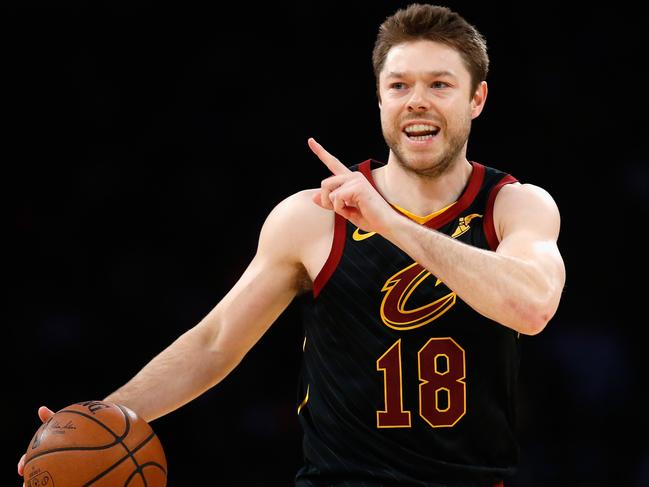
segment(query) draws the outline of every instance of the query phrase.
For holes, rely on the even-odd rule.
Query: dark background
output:
[[[101,398],[120,386],[181,333],[201,319],[234,283],[254,253],[259,229],[272,206],[299,189],[316,186],[328,173],[305,144],[312,135],[348,165],[370,158],[388,159],[381,133],[370,58],[378,24],[406,2],[302,2],[251,5],[242,3],[210,9],[135,7],[80,8],[74,4],[5,8],[0,23],[2,45],[3,191],[9,211],[4,268],[8,316],[3,349],[3,432],[9,435],[2,476],[4,485],[21,485],[14,466],[39,424],[35,410],[43,403],[56,410],[76,401]],[[641,67],[646,61],[646,29],[639,11],[623,1],[605,6],[565,7],[562,2],[448,2],[486,35],[491,53],[490,92],[485,111],[474,124],[468,157],[548,189],[563,212],[560,245],[567,267],[567,285],[558,313],[541,335],[523,338],[520,433],[522,452],[521,473],[506,486],[649,486],[649,422],[646,412],[645,278],[646,252],[641,235],[646,231],[649,193],[646,141],[647,83]],[[291,306],[230,376],[203,396],[152,424],[164,444],[169,463],[169,486],[290,485],[300,462],[300,432],[295,412],[297,375],[302,339],[297,306]]]

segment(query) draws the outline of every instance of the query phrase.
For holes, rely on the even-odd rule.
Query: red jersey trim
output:
[[[339,263],[343,253],[346,237],[346,219],[337,213],[334,213],[335,217],[334,226],[334,232],[331,250],[327,259],[323,267],[314,280],[313,287],[313,295],[315,299],[319,294],[326,283],[333,274]]]
[[[483,230],[490,248],[495,251],[500,243],[496,233],[493,215],[493,210],[496,196],[504,185],[518,182],[517,179],[510,175],[506,175],[492,188],[488,197],[483,224]]]
[[[474,168],[464,191],[456,203],[446,211],[428,221],[423,225],[436,230],[451,221],[470,206],[482,186],[484,179],[485,170],[484,166],[476,162],[470,162]],[[346,219],[335,213],[334,233],[331,251],[323,267],[314,280],[313,287],[313,297],[317,297],[339,264],[344,248],[346,237]],[[374,188],[378,190],[371,173],[371,158],[359,164],[359,171],[367,178]],[[393,208],[400,214],[407,218],[404,214]]]
[[[330,253],[323,267],[314,280],[313,287],[313,295],[315,299],[333,274],[339,263],[343,253],[346,237],[346,219],[337,213],[334,213],[335,216],[333,241]],[[366,177],[376,189],[376,186],[371,176],[371,158],[359,164],[359,171],[366,176]]]
[[[360,164],[359,166],[359,170],[369,181],[374,188],[378,191],[378,189],[372,176],[371,171],[371,159],[368,159]]]
[[[438,229],[445,225],[456,218],[471,205],[481,188],[484,180],[485,171],[485,167],[479,163],[470,161],[473,169],[468,182],[463,193],[454,205],[447,210],[432,218],[423,224],[432,229]],[[359,169],[366,177],[377,191],[378,190],[371,173],[371,159],[360,164]],[[394,208],[400,214],[407,218],[408,217]]]
[[[463,193],[454,205],[446,211],[428,221],[424,225],[432,229],[438,229],[455,219],[471,205],[481,188],[484,180],[485,170],[484,166],[476,162],[470,162],[473,167],[472,173]]]

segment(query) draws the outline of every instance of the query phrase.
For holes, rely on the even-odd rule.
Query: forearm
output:
[[[523,259],[505,255],[471,246],[399,216],[391,225],[389,231],[383,235],[407,253],[440,280],[470,306],[481,314],[521,333],[534,334],[541,331],[555,310],[551,297],[552,291],[546,278],[536,265]]]
[[[211,345],[214,341],[206,328],[199,325],[185,333],[154,358],[126,384],[105,398],[106,401],[122,404],[132,409],[147,421],[153,420],[178,408],[198,396],[217,383],[236,366],[232,359],[221,354]]]

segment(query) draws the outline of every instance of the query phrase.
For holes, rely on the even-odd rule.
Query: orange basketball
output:
[[[160,441],[148,423],[125,406],[99,401],[88,401],[71,405],[57,412],[37,430],[27,449],[25,460],[24,477],[25,487],[166,487],[167,473],[166,458]]]

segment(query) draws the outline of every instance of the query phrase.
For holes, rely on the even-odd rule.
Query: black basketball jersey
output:
[[[513,473],[519,457],[515,433],[515,395],[519,362],[519,334],[474,311],[442,282],[389,241],[378,234],[364,232],[337,214],[330,256],[314,282],[313,296],[304,303],[305,339],[298,412],[303,434],[304,465],[297,474],[296,485],[357,486],[399,485],[454,486],[490,486]],[[473,246],[495,250],[498,243],[492,217],[494,198],[501,187],[516,178],[472,161],[473,171],[461,197],[449,208],[422,224]],[[370,159],[351,169],[359,170],[374,184],[370,170],[383,164]]]

